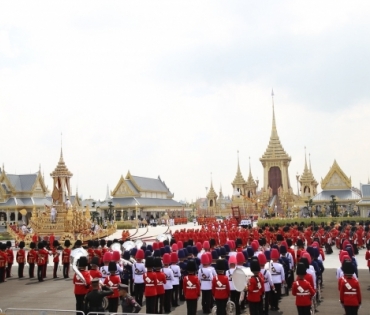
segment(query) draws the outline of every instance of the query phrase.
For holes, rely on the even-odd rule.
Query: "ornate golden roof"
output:
[[[63,153],[61,148],[61,152],[59,161],[55,169],[50,175],[52,177],[72,177],[73,175],[68,169],[65,164],[63,157]]]
[[[238,185],[245,185],[246,183],[245,179],[244,179],[240,170],[239,157],[239,152],[238,150],[238,155],[237,168],[237,172],[235,177],[232,183],[233,186]]]
[[[257,185],[252,175],[251,170],[250,157],[249,159],[249,173],[247,181],[247,186],[250,187],[257,187]]]
[[[217,199],[218,196],[215,191],[213,187],[213,184],[211,180],[211,185],[208,193],[206,197],[208,197],[206,198],[210,200],[213,199]]]
[[[260,161],[269,160],[277,160],[275,159],[283,160],[281,159],[291,161],[291,157],[286,153],[280,141],[277,131],[275,118],[274,105],[274,101],[273,104],[273,108],[272,106],[273,111],[272,126],[271,134],[268,146],[264,154],[260,160]]]
[[[351,181],[351,177],[347,177],[338,164],[336,160],[334,160],[334,162],[328,173],[324,179],[322,179],[321,184],[321,188],[324,190],[347,189],[351,189],[352,186]]]
[[[314,176],[312,172],[311,165],[311,161],[308,169],[307,163],[306,154],[305,152],[305,164],[303,173],[300,177],[299,180],[301,183],[312,183],[315,187],[315,185],[317,186],[318,184],[314,177]]]

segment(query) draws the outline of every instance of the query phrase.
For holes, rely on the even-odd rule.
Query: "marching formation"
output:
[[[200,231],[184,230],[176,232],[168,238],[159,240],[150,245],[143,244],[138,248],[132,241],[90,241],[84,249],[80,240],[75,242],[73,250],[68,240],[64,242],[63,247],[55,239],[50,245],[43,242],[31,243],[29,252],[24,251],[24,243],[20,242],[16,257],[18,264],[18,277],[24,277],[23,270],[27,262],[29,266],[29,278],[35,277],[34,271],[36,265],[38,281],[42,282],[46,275],[46,266],[49,255],[53,256],[54,268],[52,277],[57,278],[59,262],[63,264],[63,278],[69,278],[71,266],[74,272],[73,279],[76,309],[86,312],[101,311],[117,312],[120,305],[123,313],[138,313],[145,300],[147,314],[160,314],[169,313],[179,306],[179,301],[185,301],[188,315],[196,314],[199,298],[203,314],[232,315],[240,315],[246,310],[252,315],[268,315],[279,310],[279,303],[284,296],[291,294],[295,297],[298,315],[311,314],[316,311],[321,301],[325,255],[332,253],[331,246],[336,245],[340,250],[337,273],[339,298],[347,314],[356,315],[361,304],[361,292],[358,280],[356,253],[365,245],[369,248],[369,224],[349,222],[336,225],[312,225],[308,227],[297,224],[282,226],[271,226],[267,225],[262,228],[236,228],[233,223],[227,221],[222,224],[204,225]],[[11,274],[14,257],[10,242],[0,245],[0,281],[5,281]],[[370,269],[370,249],[365,255]]]

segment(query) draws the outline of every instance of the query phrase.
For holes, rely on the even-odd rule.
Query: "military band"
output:
[[[370,267],[370,241],[369,224],[365,223],[354,224],[350,222],[342,225],[313,225],[306,228],[302,225],[271,226],[267,225],[263,228],[238,228],[226,224],[220,225],[203,226],[199,231],[183,230],[173,233],[171,238],[156,241],[151,245],[127,246],[121,241],[95,241],[87,243],[87,250],[83,249],[81,241],[76,241],[72,250],[70,240],[64,241],[63,246],[55,239],[49,245],[46,241],[31,242],[27,251],[24,242],[20,242],[15,257],[18,266],[18,278],[24,277],[24,265],[29,264],[29,278],[34,278],[34,269],[36,264],[38,281],[42,282],[45,277],[47,264],[51,255],[53,263],[53,278],[57,278],[59,263],[63,263],[63,277],[67,279],[72,271],[77,311],[98,311],[106,309],[113,313],[121,307],[123,313],[139,312],[144,301],[146,305],[146,312],[152,314],[169,313],[180,305],[178,301],[186,301],[187,313],[194,315],[200,298],[203,314],[232,315],[240,315],[247,306],[251,315],[268,315],[269,311],[278,312],[281,299],[290,292],[295,296],[297,311],[299,315],[309,314],[313,308],[317,310],[321,297],[325,255],[331,254],[331,246],[339,246],[340,250],[337,275],[340,300],[347,314],[356,314],[361,303],[361,293],[358,280],[356,253],[366,245],[367,249],[365,257]],[[12,268],[14,257],[11,243],[0,244],[0,283],[12,276]],[[234,283],[238,276],[246,283],[241,289]],[[76,249],[84,253],[76,258],[73,254]],[[240,277],[240,270],[246,273]],[[70,271],[71,262],[74,269]]]

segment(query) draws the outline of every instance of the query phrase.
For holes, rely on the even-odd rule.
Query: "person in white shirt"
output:
[[[235,305],[235,313],[236,315],[240,315],[240,302],[239,304],[240,296],[240,292],[235,289],[232,279],[233,272],[235,271],[236,265],[236,256],[231,256],[229,259],[228,264],[229,262],[229,270],[227,270],[225,274],[228,278],[229,279],[230,293],[230,299]]]
[[[53,205],[50,211],[51,219],[51,223],[55,223],[56,221],[57,210],[56,209],[54,205]]]
[[[140,305],[142,305],[143,298],[144,292],[145,287],[143,274],[147,272],[147,271],[143,262],[142,264],[142,260],[144,259],[145,255],[143,250],[139,249],[136,253],[135,258],[137,262],[132,265],[132,272],[134,281],[135,289],[135,298],[136,302]]]
[[[262,253],[257,256],[261,269],[260,272],[264,278],[264,283],[265,295],[264,300],[265,310],[264,315],[268,315],[270,297],[271,290],[272,291],[276,290],[275,289],[274,283],[273,283],[271,274],[269,270],[265,268],[267,261],[266,257],[264,253]]]
[[[165,253],[163,256],[163,262],[164,266],[162,270],[166,277],[166,283],[164,284],[165,294],[164,305],[164,309],[165,313],[167,313],[171,312],[171,305],[172,297],[173,283],[175,279],[174,274],[172,270],[169,266],[171,262],[171,258],[169,254]]]
[[[283,266],[279,263],[278,264],[278,260],[280,257],[279,251],[275,248],[271,249],[271,256],[272,262],[270,262],[270,268],[269,268],[272,276],[272,280],[274,284],[275,290],[276,291],[271,291],[271,310],[279,310],[278,303],[280,298],[281,292],[281,287],[285,282],[285,274]]]
[[[178,255],[176,252],[172,252],[171,255],[171,264],[170,269],[173,271],[174,279],[172,282],[173,289],[172,292],[172,306],[175,307],[179,306],[178,302],[179,290],[179,283],[181,275],[181,271],[179,266],[177,265],[178,261]]]
[[[213,306],[212,303],[212,285],[213,275],[211,269],[208,268],[210,264],[210,260],[207,254],[203,254],[201,257],[201,263],[203,267],[199,269],[198,273],[198,277],[200,281],[201,285],[202,297],[202,307],[203,313],[209,314],[210,313]]]
[[[65,204],[67,211],[72,205],[70,201],[69,198],[67,198]]]

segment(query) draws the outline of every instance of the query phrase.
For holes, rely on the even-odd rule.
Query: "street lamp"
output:
[[[135,202],[136,211],[135,209],[136,215],[136,227],[138,230],[138,209],[137,208],[138,204],[136,203]]]
[[[109,201],[108,204],[108,209],[109,207],[108,213],[110,222],[111,221],[114,221],[112,220],[113,212],[114,205],[112,205],[112,201]]]

